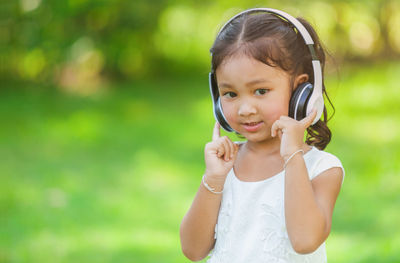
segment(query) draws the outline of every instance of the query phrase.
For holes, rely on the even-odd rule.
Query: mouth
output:
[[[261,122],[250,122],[244,123],[242,124],[246,131],[253,132],[257,131],[261,126],[263,122],[264,121],[259,121]]]

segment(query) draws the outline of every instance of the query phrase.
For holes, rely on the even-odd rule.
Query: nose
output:
[[[252,114],[256,114],[257,111],[255,106],[248,102],[243,102],[240,106],[238,112],[239,116],[248,116]]]

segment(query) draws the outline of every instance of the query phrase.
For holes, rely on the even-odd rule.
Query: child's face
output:
[[[232,57],[225,61],[217,68],[216,72],[218,85],[221,98],[221,103],[225,117],[232,128],[244,136],[250,141],[262,141],[271,138],[271,127],[273,123],[283,115],[287,116],[291,92],[290,81],[290,75],[278,67],[272,67],[252,58],[242,55]],[[253,122],[260,123],[258,124],[245,125]]]

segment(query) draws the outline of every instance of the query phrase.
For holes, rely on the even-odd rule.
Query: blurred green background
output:
[[[334,211],[332,231],[327,241],[328,262],[399,262],[400,230],[398,226],[400,201],[400,91],[398,81],[400,74],[400,2],[392,0],[340,1],[304,1],[175,0],[133,1],[77,0],[57,1],[35,0],[2,1],[0,5],[0,50],[1,54],[0,127],[0,211],[1,215],[0,262],[189,262],[180,251],[179,226],[195,195],[205,167],[203,156],[204,145],[210,140],[214,122],[207,78],[210,62],[209,49],[220,26],[234,14],[246,8],[263,6],[281,9],[311,21],[332,57],[327,61],[327,90],[337,110],[329,125],[334,135],[326,150],[340,157],[346,171],[346,177]],[[235,135],[228,134],[234,140],[239,140]]]

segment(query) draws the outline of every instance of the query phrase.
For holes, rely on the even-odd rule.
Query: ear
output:
[[[297,76],[296,77],[294,83],[294,88],[298,87],[298,85],[303,84],[301,83],[307,82],[309,78],[308,74],[301,74]]]

